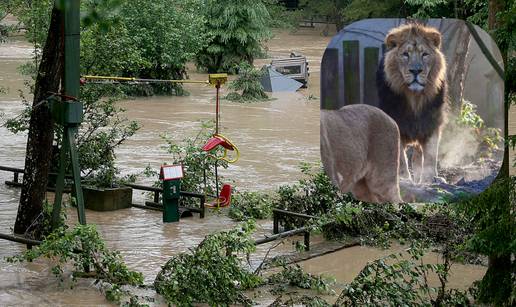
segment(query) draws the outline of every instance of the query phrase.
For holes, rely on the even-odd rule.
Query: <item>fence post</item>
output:
[[[376,73],[378,69],[379,60],[379,49],[375,47],[365,47],[364,50],[364,86],[363,84],[364,99],[363,103],[375,106],[379,106],[379,100],[377,92],[376,79]]]
[[[275,234],[279,233],[279,213],[275,211],[273,211],[273,234]]]
[[[360,103],[360,77],[359,54],[359,41],[355,40],[348,41],[343,41],[343,60],[344,82],[344,89],[345,105],[354,104]]]
[[[338,65],[339,61],[338,53],[338,49],[332,48],[327,48],[324,53],[323,60],[321,64],[321,72],[325,72],[321,74],[321,109],[332,110],[336,110],[344,105],[339,101],[339,92],[340,86]]]
[[[309,251],[310,249],[310,232],[308,229],[304,234],[304,241],[305,251]]]

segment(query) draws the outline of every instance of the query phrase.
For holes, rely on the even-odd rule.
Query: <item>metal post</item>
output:
[[[66,95],[77,98],[79,96],[80,76],[80,68],[79,64],[80,58],[80,0],[69,0],[65,2],[65,45],[65,52],[64,91]]]
[[[304,243],[305,251],[309,251],[310,249],[310,231],[306,231],[304,234]]]
[[[159,191],[154,191],[154,195],[153,200],[155,203],[159,203]]]
[[[81,224],[86,224],[85,212],[77,150],[75,140],[76,135],[83,116],[83,108],[82,103],[78,101],[80,80],[80,0],[69,0],[64,3],[64,49],[64,66],[63,89],[60,102],[54,101],[50,108],[55,110],[53,116],[57,115],[59,119],[58,123],[63,124],[63,133],[60,156],[58,177],[57,179],[54,206],[52,216],[53,228],[58,225],[61,209],[62,195],[64,188],[65,171],[67,158],[67,154],[69,153],[74,183],[73,191],[75,195],[78,214],[78,219]]]
[[[201,208],[200,214],[200,218],[204,218],[205,216],[205,197],[203,196],[200,200],[200,210]]]
[[[220,84],[218,81],[215,86],[216,88],[216,128],[215,133],[218,134],[219,132],[219,111],[220,113],[219,98]]]
[[[69,144],[70,156],[72,163],[72,172],[74,183],[74,192],[76,200],[78,216],[80,224],[85,225],[86,221],[84,203],[83,193],[81,183],[80,169],[78,163],[78,159],[77,148],[75,142],[75,137],[77,133],[78,129],[77,127],[71,127],[67,129],[68,137]]]
[[[80,0],[71,0],[67,2],[69,6],[65,10],[65,49],[64,90],[66,96],[75,97],[78,101],[80,82]],[[84,209],[84,202],[80,177],[80,169],[78,163],[78,157],[76,149],[75,138],[78,128],[78,124],[73,125],[65,128],[68,136],[70,155],[74,180],[74,188],[77,206],[79,221],[82,224],[86,224]],[[81,104],[81,113],[82,111],[82,102]],[[73,103],[81,103],[77,101]]]
[[[219,200],[219,190],[218,173],[218,161],[216,158],[215,163],[215,173],[216,189],[217,205],[218,208]]]
[[[273,210],[273,234],[278,234],[279,232],[279,214],[281,214]]]

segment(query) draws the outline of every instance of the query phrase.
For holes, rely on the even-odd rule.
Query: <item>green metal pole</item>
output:
[[[81,113],[79,118],[82,118],[82,103],[78,100],[80,83],[80,4],[80,0],[69,0],[65,2],[65,53],[64,57],[65,61],[64,72],[64,95],[75,98],[75,101],[64,102],[66,103],[79,104],[81,108],[75,108]],[[80,168],[78,162],[78,157],[76,148],[75,139],[78,129],[79,123],[65,123],[64,131],[69,143],[70,157],[74,181],[74,189],[78,213],[78,219],[81,224],[86,224],[86,219],[85,215],[84,202],[80,177]]]
[[[80,70],[79,61],[80,63],[80,0],[69,0],[65,2],[65,55],[64,90],[66,95],[78,98],[79,94]]]
[[[70,157],[72,162],[72,172],[74,183],[74,189],[77,206],[77,209],[79,221],[80,224],[85,225],[86,223],[86,218],[85,213],[83,193],[81,183],[80,169],[78,163],[78,159],[77,148],[75,142],[75,137],[77,133],[78,129],[77,127],[69,127],[67,129],[70,153]]]

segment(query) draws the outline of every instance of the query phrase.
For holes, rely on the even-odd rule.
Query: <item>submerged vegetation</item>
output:
[[[335,304],[337,306],[459,306],[472,306],[472,297],[470,293],[446,288],[451,265],[449,258],[445,258],[443,263],[433,264],[423,263],[424,249],[416,244],[407,250],[408,258],[403,253],[393,254],[367,264],[350,284],[346,285]],[[430,285],[429,279],[432,275],[436,275],[440,283],[437,287]]]
[[[239,221],[243,221],[249,219],[266,219],[271,217],[272,215],[273,202],[272,195],[262,192],[239,192],[232,198],[232,202],[228,214],[231,218]]]
[[[253,288],[263,282],[261,278],[242,266],[238,255],[248,255],[255,250],[255,245],[250,236],[255,227],[253,221],[243,224],[235,229],[208,235],[198,246],[191,251],[171,258],[162,268],[154,282],[155,290],[164,297],[168,303],[180,306],[188,306],[194,303],[206,303],[212,306],[227,306],[234,304],[250,305],[251,301],[244,295],[243,290]]]
[[[133,271],[128,268],[124,262],[120,253],[116,251],[112,251],[107,248],[96,229],[95,225],[78,225],[70,230],[65,227],[59,228],[47,236],[41,245],[28,250],[21,255],[8,258],[7,260],[11,262],[20,262],[24,261],[31,262],[39,258],[46,258],[56,264],[50,270],[61,282],[65,282],[67,266],[71,265],[73,267],[71,275],[71,287],[74,286],[78,278],[85,277],[95,278],[97,282],[101,281],[111,285],[104,291],[108,299],[120,302],[121,296],[120,286],[125,285],[139,286],[143,284],[143,275],[139,272]]]
[[[238,102],[243,102],[264,101],[269,99],[263,88],[260,81],[263,75],[263,71],[258,70],[249,64],[244,62],[239,65],[238,70],[238,78],[229,84],[229,89],[234,90],[234,91],[229,93],[225,98],[225,99]]]
[[[211,131],[214,129],[214,123],[210,121],[200,122],[201,127],[195,136],[188,136],[178,142],[165,135],[162,136],[166,143],[165,149],[171,156],[171,160],[166,163],[175,164],[182,164],[185,172],[189,175],[183,178],[181,182],[182,190],[212,195],[216,195],[216,188],[215,163],[219,169],[226,169],[229,164],[225,161],[216,159],[214,155],[221,155],[220,151],[209,153],[203,150],[202,147],[205,143],[212,135]],[[224,177],[219,174],[219,182],[223,181]]]

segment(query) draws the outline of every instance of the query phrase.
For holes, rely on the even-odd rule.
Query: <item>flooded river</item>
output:
[[[281,32],[268,43],[270,57],[288,56],[293,50],[308,56],[311,74],[308,88],[292,94],[273,94],[271,101],[253,104],[222,103],[221,112],[222,133],[231,139],[241,150],[241,159],[226,170],[221,171],[222,175],[235,181],[235,186],[242,190],[272,190],[283,184],[294,182],[300,178],[299,165],[302,161],[314,162],[319,160],[319,61],[330,38],[320,35],[321,29],[302,29],[295,33]],[[172,256],[198,244],[207,233],[232,227],[234,223],[225,215],[212,212],[203,220],[194,217],[172,224],[162,224],[160,212],[132,208],[114,212],[100,213],[87,210],[87,221],[97,224],[109,247],[120,251],[130,268],[144,272],[146,283],[151,283],[162,265]],[[142,128],[117,151],[118,164],[123,173],[139,172],[149,165],[156,169],[169,158],[162,147],[164,142],[159,135],[166,134],[176,141],[197,133],[201,121],[214,119],[214,89],[207,86],[185,85],[191,96],[183,97],[156,97],[128,100],[120,103],[127,111],[127,117],[139,122]],[[107,305],[108,303],[89,281],[81,281],[76,289],[71,290],[55,281],[45,261],[16,265],[6,263],[3,257],[14,255],[26,249],[23,245],[0,240],[0,305]],[[22,79],[17,70],[18,66],[29,59],[32,47],[21,41],[16,40],[0,46],[0,85],[9,89],[8,94],[0,96],[0,111],[8,118],[16,116],[23,107],[17,91],[24,88]],[[325,273],[335,276],[340,285],[351,280],[367,262],[391,252],[365,247],[354,247],[342,251],[303,262],[303,266],[312,273]],[[10,173],[0,172],[0,232],[9,233],[14,223],[20,190],[5,186],[3,182],[12,178]],[[23,167],[26,135],[13,135],[1,126],[0,131],[0,165]],[[464,288],[483,275],[484,267],[457,265],[452,278],[454,287]],[[272,221],[259,222],[256,238],[272,232]],[[263,258],[269,246],[260,246],[252,261],[255,266]],[[273,255],[293,250],[289,243],[273,251]],[[190,78],[204,80],[207,76],[191,71]],[[77,219],[75,212],[71,209],[68,215],[71,224]],[[271,298],[260,298],[260,304],[270,303]],[[135,195],[135,201],[143,202],[143,195]],[[261,65],[271,60],[263,59],[256,62]]]

